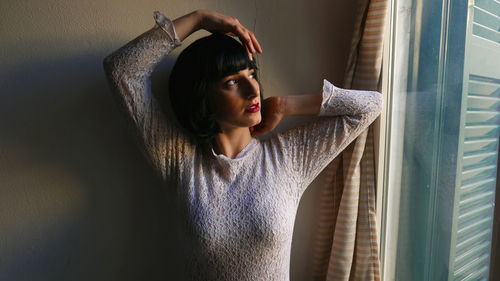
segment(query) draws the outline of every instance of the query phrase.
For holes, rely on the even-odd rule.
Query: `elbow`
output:
[[[119,81],[124,75],[122,68],[121,70],[120,68],[115,55],[114,54],[110,54],[103,59],[103,68],[108,81],[113,82]]]
[[[383,96],[380,92],[374,91],[372,91],[373,97],[373,111],[377,113],[377,115],[381,113],[383,109],[384,103]]]
[[[114,72],[115,67],[114,66],[112,53],[103,59],[103,68],[107,77],[112,77]]]
[[[383,109],[384,104],[383,99],[383,95],[380,93],[376,91],[371,91],[370,95],[369,100],[365,109],[364,115],[370,120],[368,123],[372,123],[381,113]]]
[[[384,106],[383,95],[380,93],[376,91],[372,91],[370,100],[369,104],[367,108],[368,109],[366,113],[364,115],[363,120],[365,118],[369,120],[367,123],[370,124],[373,122],[380,116]]]

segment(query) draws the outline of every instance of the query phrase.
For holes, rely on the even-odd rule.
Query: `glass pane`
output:
[[[462,1],[452,1],[414,0],[411,6],[411,17],[405,9],[394,9],[395,18],[406,16],[411,25],[408,48],[400,48],[393,44],[393,57],[405,53],[406,80],[391,81],[393,85],[404,83],[405,91],[391,94],[405,96],[393,98],[392,112],[403,111],[404,125],[402,130],[390,130],[390,139],[399,138],[402,143],[402,150],[388,153],[399,153],[401,157],[391,155],[391,159],[401,159],[399,179],[388,183],[398,182],[399,195],[398,228],[394,239],[397,246],[393,279],[422,281],[447,280],[488,280],[489,273],[495,193],[497,185],[497,178],[500,124],[500,39],[500,2],[494,0]],[[397,76],[395,72],[402,62],[395,59],[392,67],[393,79]],[[394,178],[394,162],[391,167],[385,167],[390,179]],[[398,36],[406,33],[394,32]],[[397,38],[391,43],[399,42]]]

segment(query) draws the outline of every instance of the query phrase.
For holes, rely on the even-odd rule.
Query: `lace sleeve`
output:
[[[111,86],[115,97],[122,108],[130,118],[141,143],[141,149],[155,169],[165,179],[175,159],[182,158],[175,155],[183,152],[182,146],[188,143],[183,132],[167,119],[151,92],[150,76],[155,66],[172,50],[181,44],[171,21],[160,13],[155,11],[154,17],[156,21],[156,25],[114,52],[106,57],[103,62],[106,75]]]
[[[278,134],[272,138],[272,142],[283,150],[284,161],[289,168],[292,176],[296,177],[298,182],[302,183],[297,195],[299,198],[307,187],[330,162],[370,125],[380,114],[383,104],[382,95],[375,91],[348,90],[336,87],[328,81],[323,80],[323,98],[319,115],[312,121],[305,124]]]

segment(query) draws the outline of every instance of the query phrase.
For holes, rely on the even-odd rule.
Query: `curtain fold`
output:
[[[376,224],[376,187],[373,132],[372,125],[356,139],[335,159],[325,169],[325,180],[322,190],[322,197],[320,201],[320,213],[313,257],[313,280],[333,280],[376,281],[380,280],[380,264],[379,260],[378,231]],[[356,16],[355,28],[351,45],[351,49],[346,69],[344,88],[371,90],[379,90],[382,62],[383,36],[385,19],[387,11],[388,0],[360,0]]]

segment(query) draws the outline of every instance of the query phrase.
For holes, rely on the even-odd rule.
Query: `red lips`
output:
[[[259,103],[255,103],[253,104],[247,108],[246,107],[245,112],[252,113],[256,112],[260,110],[260,106]]]

